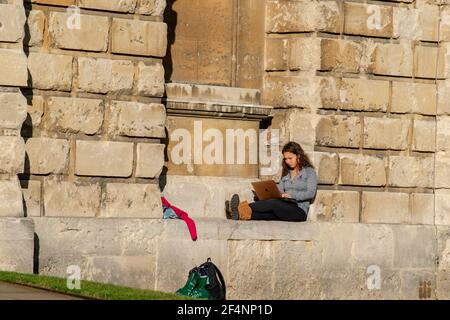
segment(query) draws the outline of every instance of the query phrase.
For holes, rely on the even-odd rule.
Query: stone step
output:
[[[429,298],[448,298],[450,263],[448,255],[450,244],[447,240],[450,229],[446,227],[407,225],[314,222],[295,223],[272,221],[238,221],[208,218],[195,218],[199,239],[192,242],[186,225],[180,220],[109,218],[34,218],[39,242],[39,270],[41,274],[67,276],[67,266],[79,265],[83,279],[172,292],[184,285],[190,269],[204,262],[210,256],[223,273],[228,286],[228,299],[419,299],[419,293],[430,294]],[[437,269],[436,257],[440,258],[441,263]]]

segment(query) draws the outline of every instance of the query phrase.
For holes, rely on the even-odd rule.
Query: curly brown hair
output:
[[[289,142],[283,146],[282,150],[282,154],[286,153],[284,152],[289,152],[294,154],[297,155],[298,164],[300,167],[300,169],[306,167],[312,167],[314,170],[314,167],[311,161],[307,155],[305,153],[302,147],[298,143],[291,141]],[[282,176],[284,176],[288,174],[289,168],[285,161],[283,160],[282,164],[283,168]]]

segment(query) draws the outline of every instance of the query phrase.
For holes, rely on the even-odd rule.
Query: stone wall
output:
[[[26,99],[22,97],[22,106],[28,101],[28,116],[21,133],[25,140],[26,155],[20,177],[24,194],[26,216],[123,217],[160,217],[161,211],[157,179],[162,169],[164,158],[164,146],[160,143],[165,136],[166,111],[160,100],[164,92],[164,70],[161,59],[166,54],[167,38],[167,27],[162,18],[166,1],[129,0],[125,1],[57,0],[34,0],[25,2],[27,17],[8,13],[8,23],[20,18],[26,19],[24,44],[26,55],[21,54],[25,69],[28,62],[28,87],[25,73]],[[11,56],[3,62],[13,66],[16,56]],[[16,35],[8,33],[11,38]]]

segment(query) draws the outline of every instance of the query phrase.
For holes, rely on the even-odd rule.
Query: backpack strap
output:
[[[223,291],[223,299],[226,300],[226,285],[223,276],[221,272],[218,268],[214,263],[210,262],[213,267],[215,270],[217,274],[222,285]]]

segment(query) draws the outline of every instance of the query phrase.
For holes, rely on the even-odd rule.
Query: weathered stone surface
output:
[[[345,18],[344,33],[348,34],[391,38],[393,31],[393,7],[389,6],[373,5],[374,4],[366,5],[368,4],[350,3],[346,2],[344,5]]]
[[[437,138],[436,136],[437,151],[439,151],[450,152],[450,117],[446,116],[441,116],[437,118]]]
[[[347,78],[342,78],[338,91],[338,97],[341,104],[339,104],[341,109],[345,110],[378,111],[386,111],[389,100],[389,81],[371,80]]]
[[[319,70],[321,65],[321,42],[319,39],[309,38],[299,38],[297,39],[289,39],[289,58],[288,62],[290,70],[300,70],[304,71],[315,70]],[[267,56],[267,50],[266,52],[266,58]]]
[[[102,52],[106,51],[108,47],[109,18],[104,16],[99,16],[80,14],[78,17],[79,21],[79,25],[71,23],[70,18],[74,13],[69,12],[65,13],[51,12],[49,19],[49,32],[52,45],[58,48]]]
[[[435,188],[450,188],[450,158],[448,155],[444,155],[440,153],[439,152],[436,156],[435,165]]]
[[[438,74],[441,78],[444,73],[444,66],[443,62],[445,58],[445,50],[437,47],[416,46],[415,51],[415,77],[435,79]],[[438,61],[438,54],[440,59]]]
[[[433,187],[434,165],[434,160],[432,156],[428,157],[393,156],[389,156],[389,185],[395,187],[416,187],[431,188]]]
[[[164,93],[165,89],[164,84],[165,84],[164,73],[164,69],[161,63],[156,63],[147,65],[143,62],[139,62],[138,66],[137,83],[138,95],[149,96],[162,97]]]
[[[314,15],[310,13],[315,12],[315,3],[304,1],[281,1],[277,2],[267,2],[266,7],[266,32],[272,32],[276,33],[287,32],[296,32],[315,31],[316,25],[316,21]]]
[[[138,12],[139,14],[157,16],[162,16],[166,7],[166,0],[139,0],[139,5]]]
[[[0,218],[0,270],[5,271],[28,273],[33,273],[34,235],[34,225],[32,219],[4,218]]]
[[[436,115],[436,86],[433,84],[418,83],[398,82],[394,81],[392,89],[392,107],[391,111],[394,113],[415,113],[427,115]]]
[[[122,92],[127,93],[132,89],[134,78],[134,66],[131,61],[123,60],[117,60],[101,59],[80,57],[78,60],[78,74],[79,72],[78,84],[79,88],[84,91],[95,93]]]
[[[110,132],[120,135],[134,137],[165,137],[165,128],[166,114],[165,107],[161,104],[154,104],[156,103],[147,104],[135,102],[117,101],[113,101],[110,105],[111,111]]]
[[[450,191],[448,190],[443,189],[441,190],[436,190],[435,193],[435,224],[440,225],[450,225]]]
[[[286,108],[287,107],[317,108],[320,103],[320,78],[308,77],[278,76],[266,75],[264,79],[264,87],[262,99],[262,103],[268,105]]]
[[[83,141],[77,140],[76,145],[75,175],[84,176],[100,176],[123,177],[128,177],[132,175],[133,155],[133,144],[125,142],[95,141]]]
[[[267,38],[265,44],[265,53],[264,68],[266,71],[287,70],[290,63],[288,61],[288,46],[289,42],[288,39],[272,38]],[[291,49],[294,51],[290,54],[294,53],[294,60],[295,58],[295,53],[295,49]]]
[[[44,193],[43,191],[45,216],[50,217],[94,217],[98,214],[100,206],[101,189],[99,184],[88,184],[84,185],[80,183],[74,182],[59,181],[47,179],[44,183]]]
[[[5,129],[20,129],[27,116],[27,100],[22,94],[18,93],[0,92],[0,128]]]
[[[120,1],[100,0],[80,0],[78,5],[82,8],[96,9],[109,11],[113,11],[130,13],[134,12],[137,4],[137,0],[124,0]]]
[[[435,213],[434,199],[435,195],[431,194],[412,193],[411,196],[412,204],[411,219],[411,223],[416,224],[434,224],[434,211]]]
[[[364,127],[363,142],[364,148],[375,149],[381,149],[404,150],[408,147],[408,137],[412,121],[404,119],[380,118],[364,117]]]
[[[28,19],[28,25],[30,34],[30,38],[28,42],[29,47],[30,46],[41,46],[43,42],[44,35],[45,19],[45,15],[43,11],[41,10],[33,10],[29,12]]]
[[[72,68],[73,56],[42,53],[30,52],[28,59],[28,67],[31,77],[30,79],[32,87],[38,89],[47,89],[65,91],[70,91],[72,87],[72,77],[73,73]]]
[[[112,52],[117,53],[150,56],[164,57],[166,53],[167,41],[167,26],[165,23],[145,21],[113,18],[111,30],[112,34]]]
[[[436,125],[436,121],[420,120],[414,120],[413,137],[413,143],[412,145],[413,151],[423,151],[434,152],[436,149],[435,145]]]
[[[0,42],[17,42],[21,41],[24,35],[24,26],[26,19],[25,15],[25,11],[22,5],[17,5],[1,3],[0,6],[0,20],[1,24],[0,29]]]
[[[361,221],[364,223],[409,223],[411,219],[411,215],[409,209],[409,196],[407,193],[379,192],[363,192],[362,197],[362,206]],[[382,207],[379,203],[383,203]]]
[[[47,114],[48,112],[48,118],[46,126],[47,130],[74,133],[83,133],[89,135],[96,134],[101,128],[103,121],[103,114],[104,110],[103,101],[99,99],[87,99],[60,97],[51,97],[48,101]]]
[[[318,152],[314,152],[313,161],[317,171],[318,178],[319,184],[335,184],[339,175],[339,158],[337,154],[333,153]]]
[[[22,194],[19,182],[17,177],[7,180],[0,180],[0,217],[24,217],[22,199]]]
[[[102,202],[102,208],[100,214],[101,217],[122,217],[145,218],[162,218],[162,208],[159,188],[157,184],[137,184],[115,183],[108,183],[106,186],[106,190],[105,197]]]
[[[22,180],[21,183],[22,190],[24,201],[24,211],[26,217],[37,217],[41,216],[41,182],[34,180]]]
[[[3,150],[0,154],[0,173],[11,173],[13,174],[22,173],[24,169],[25,153],[25,145],[24,141],[22,137],[10,136],[0,136],[0,150]]]
[[[137,146],[137,152],[136,175],[137,177],[148,178],[154,178],[158,176],[162,171],[164,163],[164,153],[165,145],[159,144],[146,144],[138,143]]]
[[[422,31],[420,24],[420,13],[418,9],[402,7],[393,7],[393,38],[417,40],[421,37]]]
[[[359,199],[360,197],[359,192],[348,191],[338,191],[318,190],[314,204],[311,208],[311,211],[308,215],[308,221],[320,221],[343,222],[359,222]]]
[[[395,243],[394,252],[394,266],[400,268],[425,268],[434,269],[435,267],[437,247],[436,236],[437,238],[435,226],[402,226],[398,225],[396,226],[392,226],[394,233],[394,239]]]
[[[376,156],[371,156],[355,154],[344,154],[340,153],[340,169],[339,184],[344,185],[380,186],[386,185],[386,161],[382,157]]]
[[[175,204],[187,212],[194,218],[201,217],[216,218],[225,219],[225,201],[230,200],[233,194],[239,194],[241,201],[253,202],[253,197],[251,182],[256,180],[254,179],[237,178],[227,177],[218,177],[196,176],[192,177],[179,175],[167,175],[167,183],[162,191],[164,196],[170,202]],[[197,199],[194,201],[191,199]]]
[[[372,58],[372,62],[369,67],[369,72],[382,75],[399,76],[412,77],[413,73],[413,52],[411,44],[407,43],[402,44],[377,44]],[[389,56],[389,59],[385,58]]]
[[[319,121],[316,127],[316,145],[356,148],[359,147],[361,139],[361,123],[360,118],[356,117],[335,115],[337,116],[322,116]]]
[[[68,168],[69,154],[70,148],[68,140],[62,139],[55,139],[43,137],[36,137],[28,139],[25,146],[26,150],[26,160],[27,164],[25,168],[25,173],[38,174],[63,174],[67,173]]]
[[[440,11],[438,6],[434,5],[429,5],[423,1],[418,1],[417,5],[419,13],[419,23],[421,31],[420,36],[420,40],[427,41],[439,41],[437,40],[443,41],[443,39],[438,39],[440,26],[439,18],[440,20]],[[440,24],[445,25],[445,23]]]
[[[15,86],[19,86],[26,87],[28,79],[27,66],[27,58],[24,52],[20,50],[14,49],[6,49],[0,48],[0,65],[2,65],[2,71],[0,74],[0,85]]]
[[[442,115],[450,115],[450,81],[444,81],[440,80],[442,81],[438,81],[438,93],[437,110],[437,114]]]
[[[358,73],[361,62],[362,52],[361,45],[355,42],[347,40],[322,39],[321,46],[322,53],[321,62],[321,70],[328,71],[337,71],[353,73]]]

